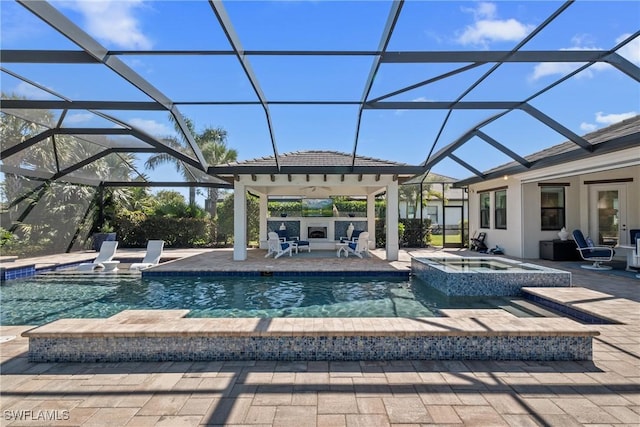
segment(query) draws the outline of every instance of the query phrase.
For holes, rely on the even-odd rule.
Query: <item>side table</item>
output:
[[[576,243],[572,240],[564,240],[554,239],[556,240],[539,241],[539,255],[541,259],[556,261],[577,261],[581,259],[577,249]]]

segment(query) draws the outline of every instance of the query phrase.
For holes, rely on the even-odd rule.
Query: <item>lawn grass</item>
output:
[[[442,247],[443,245],[443,234],[433,235],[432,233],[430,243],[433,246],[437,246]],[[461,243],[462,239],[461,234],[457,234],[453,235],[447,235],[447,243]]]

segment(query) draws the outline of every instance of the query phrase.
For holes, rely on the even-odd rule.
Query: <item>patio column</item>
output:
[[[247,258],[247,234],[246,225],[247,221],[246,214],[246,189],[244,184],[236,181],[234,183],[234,244],[233,259],[237,261],[246,260]]]
[[[267,229],[268,203],[268,195],[260,193],[259,196],[259,247],[262,249],[267,249],[266,245],[267,235],[268,230]],[[263,247],[263,240],[265,243],[265,247]]]
[[[398,227],[398,185],[397,181],[392,181],[387,187],[386,225],[386,256],[388,261],[394,261],[398,260],[399,252]]]
[[[368,229],[370,240],[370,249],[376,248],[375,247],[376,238],[375,229],[376,220],[375,215],[375,194],[367,194],[367,217]]]

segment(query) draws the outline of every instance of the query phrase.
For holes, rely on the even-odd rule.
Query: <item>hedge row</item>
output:
[[[215,224],[207,218],[180,218],[156,216],[152,217],[121,217],[117,218],[116,232],[121,247],[146,247],[147,241],[157,239],[164,240],[167,247],[199,247],[211,245],[211,231]]]

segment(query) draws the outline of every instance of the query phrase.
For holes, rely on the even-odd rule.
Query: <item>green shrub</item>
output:
[[[147,240],[164,240],[167,247],[201,247],[211,245],[211,234],[212,222],[206,218],[180,218],[156,216],[147,217],[140,212],[125,216],[120,216],[117,221],[116,230],[120,244],[124,247],[146,247]]]

